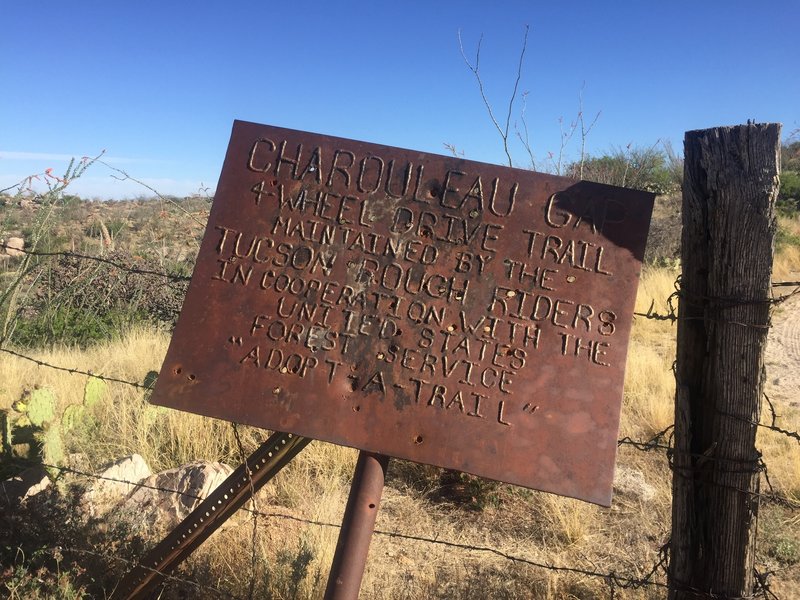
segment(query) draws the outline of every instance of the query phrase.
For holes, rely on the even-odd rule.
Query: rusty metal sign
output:
[[[444,467],[606,505],[610,503],[625,362],[637,284],[653,202],[652,194],[448,157],[237,121],[234,126],[210,218],[185,303],[151,401],[156,404]]]

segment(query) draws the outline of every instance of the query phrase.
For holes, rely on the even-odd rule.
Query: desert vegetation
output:
[[[0,399],[7,442],[0,464],[0,478],[7,479],[36,461],[50,466],[55,485],[0,517],[0,589],[11,598],[106,598],[128,566],[159,540],[159,531],[144,531],[121,515],[100,519],[80,513],[81,490],[92,483],[89,475],[119,457],[138,453],[155,472],[200,459],[236,464],[267,437],[268,432],[151,406],[147,389],[160,368],[189,277],[212,199],[203,196],[100,202],[70,196],[62,183],[79,173],[69,172],[45,194],[30,194],[22,187],[0,197],[0,239],[23,238],[25,253],[8,253],[0,259],[0,317],[2,324]],[[626,586],[600,574],[664,584],[663,553],[669,535],[671,478],[666,447],[673,418],[675,326],[669,319],[651,319],[643,315],[668,315],[674,309],[680,227],[680,163],[669,148],[657,145],[646,149],[623,149],[565,166],[568,173],[603,182],[652,190],[659,194],[639,290],[627,370],[620,439],[651,441],[650,445],[620,444],[614,502],[611,509],[393,459],[362,588],[363,598],[595,598],[615,593],[620,598],[662,598],[666,590],[658,585]],[[323,595],[357,451],[315,441],[259,493],[252,506],[214,536],[167,582],[162,597],[238,597],[315,598]],[[782,598],[800,594],[800,449],[798,439],[764,428],[758,442],[768,469],[764,489],[789,502],[762,505],[757,562],[760,573],[772,573],[771,592]],[[797,202],[800,144],[784,146],[784,190],[781,195],[774,280],[797,280],[800,273],[800,219]],[[800,430],[800,388],[784,353],[774,347],[767,358],[768,393],[773,409],[764,411],[764,422],[791,432]],[[799,304],[792,298],[776,308],[773,323],[789,323]],[[800,345],[800,327],[787,324],[785,336],[773,343]],[[25,427],[30,435],[26,443],[13,443],[13,430]]]

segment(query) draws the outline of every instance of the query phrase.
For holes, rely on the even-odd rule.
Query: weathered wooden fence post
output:
[[[753,568],[761,460],[755,444],[764,380],[764,349],[769,328],[771,271],[775,223],[774,208],[778,187],[780,124],[752,124],[686,132],[683,202],[682,269],[678,331],[671,555],[669,578],[672,599],[708,598],[709,592],[724,597],[748,597],[753,591]]]

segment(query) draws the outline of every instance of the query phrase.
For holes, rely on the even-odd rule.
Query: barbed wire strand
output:
[[[184,584],[189,585],[194,588],[206,591],[210,591],[222,598],[237,600],[247,600],[242,597],[208,584],[202,584],[196,581],[178,576],[171,573],[163,572],[118,555],[103,553],[86,549],[72,548],[68,548],[61,546],[47,548],[43,548],[39,551],[55,554],[56,553],[67,553],[91,556],[97,558],[107,561],[115,561],[123,563],[129,568],[133,566],[138,566],[144,569],[157,574],[165,579]],[[112,598],[115,587],[109,595]]]
[[[83,375],[109,382],[122,384],[145,390],[151,390],[154,384],[145,384],[122,379],[72,367],[59,366],[5,347],[0,346],[0,351],[34,363],[40,367],[48,368],[77,375]],[[656,434],[650,440],[639,441],[626,437],[618,440],[618,445],[630,445],[645,451],[653,449],[669,450],[673,447],[662,443],[666,435],[675,427],[671,425],[664,430]],[[762,428],[776,432],[796,440],[800,443],[800,432],[793,431],[782,428],[775,424],[776,418],[774,410],[770,402],[773,417],[770,425],[741,418],[747,422]],[[734,417],[736,415],[726,415]]]
[[[488,553],[513,562],[553,571],[571,573],[613,581],[620,588],[636,588],[648,585],[666,587],[666,584],[651,580],[663,564],[663,559],[650,568],[646,576],[642,577],[622,575],[615,572],[604,573],[578,567],[555,565],[519,556],[488,546],[470,544],[400,532],[377,529],[373,532],[380,536],[436,545],[475,552]],[[76,469],[39,463],[41,466],[92,478],[156,490],[166,493],[176,494],[197,500],[203,500],[200,496],[179,490],[173,490],[166,488],[83,472]],[[308,525],[340,529],[342,524],[300,517],[279,512],[266,512],[242,506],[241,511],[255,514],[265,519],[278,519],[289,520]],[[168,577],[170,576],[143,565],[146,569]],[[118,557],[129,564],[136,562]]]
[[[516,555],[488,546],[470,544],[400,532],[376,529],[375,535],[404,540],[431,544],[473,552],[488,553],[510,561],[550,571],[574,574],[601,579],[608,582],[610,589],[636,589],[647,586],[670,589],[669,584],[654,579],[660,571],[666,573],[667,556],[666,552],[667,544],[662,547],[659,560],[650,567],[644,576],[621,575],[615,571],[607,573],[575,566],[556,565]],[[776,598],[770,590],[768,578],[779,571],[774,570],[761,573],[756,570],[756,589],[754,594],[733,599],[720,595],[684,586],[679,587],[708,598],[727,598],[727,600],[749,600],[758,596]],[[302,524],[339,529],[341,524],[305,518],[278,512],[256,511],[243,506],[242,511],[255,513],[266,519],[278,519],[291,520]],[[110,480],[135,486],[150,488],[165,492],[178,494],[200,500],[199,496],[185,492],[85,473],[73,469],[54,467],[98,479]],[[168,579],[187,584],[203,589],[208,589],[226,597],[237,598],[228,592],[151,568],[143,564],[143,567]],[[106,558],[111,558],[124,562],[130,566],[139,563],[117,556],[110,556],[90,551],[77,549],[71,551]],[[799,563],[780,570],[784,572],[800,567]]]
[[[708,461],[709,457],[701,453],[686,453],[676,451],[672,445],[663,443],[665,437],[672,429],[672,425],[649,440],[640,441],[627,437],[617,441],[619,446],[627,445],[642,451],[652,451],[657,450],[666,452],[672,468],[672,459],[675,455],[688,456]],[[6,348],[0,347],[0,352],[4,352],[19,358],[33,362],[41,367],[50,368],[64,372],[92,377],[105,381],[127,385],[144,390],[151,390],[153,384],[148,385],[99,374],[75,368],[60,367]],[[789,498],[772,493],[766,494],[733,488],[740,492],[757,496],[770,503],[780,505],[793,511],[800,508],[800,503],[796,502]],[[800,433],[786,430],[776,426],[758,423],[757,425],[766,429],[774,431],[795,439],[800,435]],[[766,466],[762,461],[757,470],[767,473]],[[715,461],[725,461],[726,459],[716,456]]]
[[[14,461],[20,465],[33,466],[40,466],[63,473],[69,473],[91,479],[108,481],[128,485],[135,488],[139,487],[165,493],[173,494],[201,501],[203,497],[185,491],[128,480],[106,476],[69,467],[49,464],[36,461],[15,458]],[[240,510],[267,518],[282,518],[312,525],[340,528],[340,524],[331,523],[279,513],[270,513],[243,506]],[[787,498],[772,494],[759,493],[716,482],[706,482],[717,486],[735,490],[767,501],[776,504],[788,503],[787,507],[800,510],[800,503],[793,503]],[[446,544],[437,538],[429,538],[422,536],[385,531],[376,529],[375,534],[434,543],[441,543],[458,547],[460,543],[454,542],[447,542]],[[466,545],[476,550],[483,550],[493,552],[497,549],[486,547],[475,547]],[[505,556],[511,560],[524,562],[528,559]],[[647,442],[637,442],[637,444],[647,446]],[[503,556],[502,550],[498,555]]]
[[[67,367],[56,365],[16,351],[6,347],[2,347],[2,340],[0,340],[0,352],[8,354],[20,359],[35,363],[37,366],[51,369],[75,375],[82,375],[102,380],[108,382],[123,384],[144,390],[152,390],[152,384],[149,385],[100,374],[90,371],[72,367]]]
[[[374,534],[386,537],[431,544],[474,552],[489,553],[510,561],[557,572],[571,573],[613,581],[616,586],[633,589],[649,585],[666,588],[666,584],[652,580],[663,563],[663,558],[650,569],[645,577],[623,575],[613,572],[605,573],[579,567],[555,565],[530,559],[487,546],[470,544],[400,532],[376,529]],[[38,463],[44,467],[100,480],[108,481],[155,490],[165,493],[175,494],[198,500],[204,499],[196,494],[147,484],[89,473],[67,467]],[[279,512],[268,512],[245,507],[239,509],[266,519],[278,519],[289,520],[307,525],[341,529],[341,524],[300,517]],[[173,579],[194,585],[201,585],[194,582],[171,576],[142,564],[145,569]],[[116,557],[132,566],[136,561]],[[29,464],[34,461],[22,461]]]
[[[189,282],[192,277],[148,269],[144,269],[128,266],[116,261],[107,258],[94,255],[90,255],[69,251],[54,251],[50,252],[34,251],[18,248],[11,246],[6,242],[0,242],[0,248],[2,249],[18,251],[30,256],[43,257],[60,257],[81,260],[87,260],[99,263],[107,264],[121,270],[132,274],[162,277],[175,282]]]

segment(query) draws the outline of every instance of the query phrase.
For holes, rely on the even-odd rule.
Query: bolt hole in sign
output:
[[[236,121],[188,293],[152,398],[155,404],[456,470],[605,505],[610,504],[626,355],[636,291],[654,198],[654,194],[432,154],[245,122]]]

